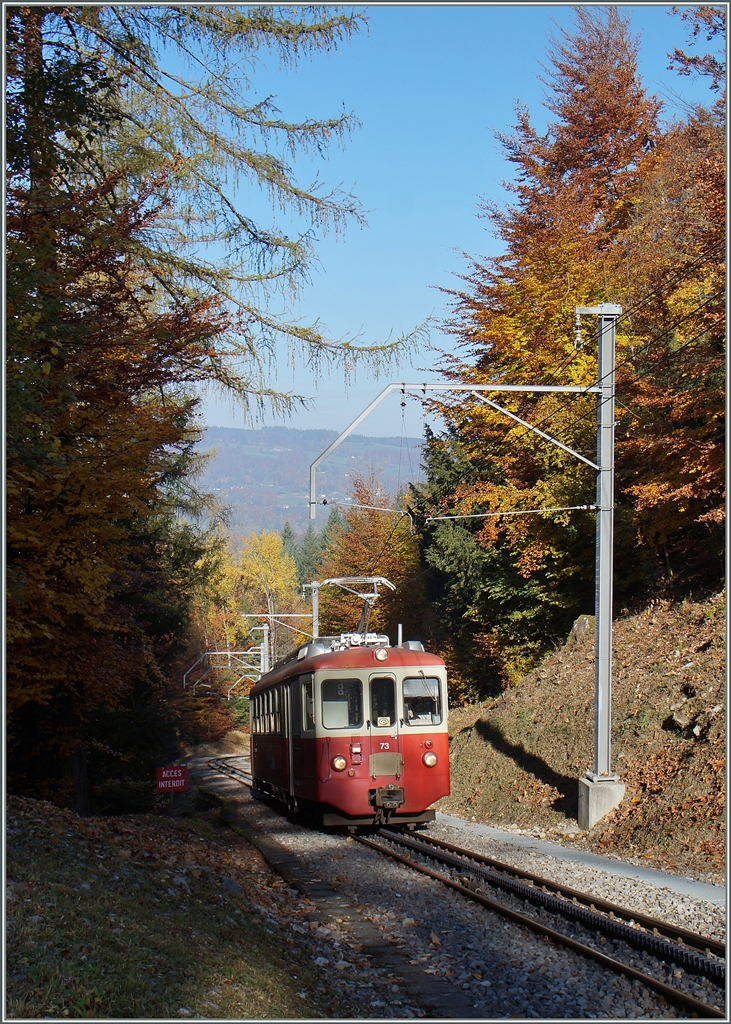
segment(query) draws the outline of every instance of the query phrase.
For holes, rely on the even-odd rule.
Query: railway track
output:
[[[214,758],[208,761],[208,766],[215,769],[228,776],[251,787],[253,780],[250,771],[247,771],[245,767],[241,767],[230,763],[232,761],[242,761],[250,766],[250,758],[246,755],[233,755]]]
[[[616,958],[608,956],[593,946],[546,924],[535,915],[514,909],[488,893],[490,889],[502,891],[613,939],[617,938],[664,961],[670,960],[722,986],[725,981],[725,948],[722,943],[672,926],[550,881],[433,838],[413,838],[382,828],[377,836],[391,845],[361,836],[353,836],[357,841],[395,860],[436,880],[483,906],[629,978],[639,981],[671,1002],[703,1017],[725,1019],[725,1012]],[[423,860],[447,867],[452,873],[443,875]],[[395,845],[407,850],[406,854],[396,852]],[[600,904],[605,913],[597,912]]]
[[[518,894],[536,904],[550,908],[566,917],[603,930],[608,934],[621,937],[640,948],[670,956],[678,963],[723,984],[725,977],[725,943],[703,936],[568,887],[460,847],[429,836],[418,838],[402,837],[392,830],[382,829],[380,834],[403,846],[427,853],[433,858],[458,869],[465,869],[494,887]]]
[[[561,930],[561,923],[568,923],[568,927],[600,934],[598,941],[620,941],[658,959],[658,972],[669,962],[679,965],[683,970],[708,979],[715,985],[723,986],[725,982],[725,947],[722,943],[587,894],[432,837],[421,835],[417,838],[389,829],[381,829],[375,839],[353,834],[354,840],[445,885],[473,901],[611,970],[645,986],[672,1003],[702,1018],[725,1019],[725,1012],[682,990],[601,951],[591,944]],[[211,759],[208,766],[249,786],[253,783],[245,759],[237,755]],[[555,928],[539,918],[548,914],[559,918]],[[529,906],[529,911],[507,905],[517,899]]]

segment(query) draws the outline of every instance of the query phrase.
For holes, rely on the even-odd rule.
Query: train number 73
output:
[[[389,750],[391,745],[387,742],[380,742],[380,749],[383,750]]]

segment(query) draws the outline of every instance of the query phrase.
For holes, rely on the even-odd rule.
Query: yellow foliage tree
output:
[[[307,638],[307,633],[296,630],[291,632],[275,622],[272,617],[277,613],[287,613],[306,614],[307,606],[297,592],[297,572],[294,558],[286,552],[280,533],[263,530],[258,535],[253,533],[244,538],[238,564],[242,590],[253,615],[265,613],[269,616],[271,649],[275,657],[284,653],[288,640],[295,644]]]

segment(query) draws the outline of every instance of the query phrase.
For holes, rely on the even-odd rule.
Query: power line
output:
[[[650,339],[630,357],[614,366],[614,374],[623,367],[634,362],[639,355],[649,349],[664,337],[668,336],[678,327],[704,308],[715,299],[724,294],[722,290],[718,290],[688,313],[659,334]],[[560,410],[555,410],[537,424],[531,425],[540,429],[557,416]],[[512,436],[510,443],[512,445],[520,442],[522,438],[531,433],[526,427],[522,432]],[[582,414],[568,425],[569,430],[579,423],[586,419],[588,415],[593,414],[593,408],[590,413]],[[587,394],[588,388],[601,384],[604,378],[600,376],[597,381],[587,386]],[[694,341],[707,331],[705,327],[701,332],[689,340]],[[680,351],[686,347],[685,344],[675,351]],[[644,374],[650,373],[651,369]],[[509,444],[506,440],[505,445]]]
[[[391,531],[378,554],[372,559],[369,568],[365,572],[370,572],[377,565],[378,561],[383,553],[389,545],[398,525],[400,521],[399,519],[395,519]]]
[[[615,365],[613,373],[615,373],[624,366],[634,362],[638,355],[652,346],[658,341],[672,332],[679,326],[708,305],[714,300],[725,293],[725,289],[719,289],[687,314],[678,320],[668,328],[650,339],[627,359]],[[592,387],[602,383],[603,378],[600,378]],[[705,333],[706,327],[702,333]]]
[[[725,251],[724,244],[716,244],[705,250],[688,265],[667,276],[661,285],[656,286],[649,294],[624,311],[615,322],[615,327],[628,320],[639,310],[657,296],[686,279],[692,272],[711,260],[718,252]],[[578,355],[578,350],[575,350],[552,372],[546,383],[553,381],[559,373],[570,365]],[[652,343],[664,336],[664,332],[644,345],[629,359],[618,365],[620,367],[631,361]],[[710,302],[724,292],[720,289],[706,301]],[[673,330],[683,322],[687,317],[675,323],[669,330]],[[521,403],[522,407],[529,399],[525,399]],[[522,434],[512,440],[520,440]],[[703,304],[694,311],[701,309]],[[548,421],[544,420],[539,426]],[[601,377],[597,383],[601,383]],[[552,413],[551,418],[556,414]]]
[[[647,304],[654,297],[687,278],[693,270],[709,261],[722,247],[718,245],[711,247],[694,260],[689,266],[684,267],[668,277],[649,294],[620,315],[615,322],[615,328],[618,322],[628,321],[633,314]],[[601,383],[606,377],[625,366],[635,363],[639,356],[656,345],[659,341],[706,307],[723,292],[718,290],[674,323],[670,327],[651,338],[629,357],[613,367],[611,371],[598,379],[597,384]],[[526,426],[522,432],[515,434],[496,450],[488,451],[493,459],[499,459],[505,450],[508,443],[512,446],[520,442],[526,434],[531,433],[553,420],[561,410],[557,409],[550,413],[535,425]],[[552,371],[549,381],[553,379],[577,358],[576,350]],[[588,412],[573,419],[568,425],[568,429],[572,430],[586,419]],[[395,528],[395,523],[390,535],[377,557],[378,559],[389,542]],[[587,395],[596,384],[587,385],[583,393]],[[399,461],[399,480],[401,468],[402,453],[400,450]],[[448,410],[453,418],[456,411],[454,407]],[[402,421],[402,443],[405,428]],[[687,346],[683,345],[680,350]]]
[[[664,357],[669,360],[686,348],[704,334],[706,333],[706,327],[699,332],[674,351],[665,353]],[[642,373],[638,373],[629,383],[633,383],[650,373],[655,368],[651,367]],[[587,413],[573,421],[571,426],[574,426],[591,415],[596,415],[593,409],[591,413]],[[632,415],[637,416],[632,410],[627,410]],[[609,400],[605,400],[599,404],[605,404]],[[649,425],[646,421],[642,421],[645,426]]]
[[[639,311],[655,298],[660,297],[672,287],[674,287],[691,276],[692,272],[712,260],[717,253],[725,251],[725,244],[716,244],[701,252],[691,263],[679,268],[666,276],[662,282],[656,286],[646,295],[639,299],[632,305],[624,309],[616,319],[615,326],[619,326],[627,322]]]
[[[525,515],[580,510],[596,510],[597,506],[593,504],[585,504],[580,505],[524,510],[508,510],[483,513],[460,514],[450,515],[440,515],[427,517],[426,523],[437,520],[448,520],[482,518],[498,517],[516,515]]]
[[[664,331],[652,338],[628,359],[616,366],[614,372],[619,368],[633,363],[640,354],[653,346],[659,341],[704,308],[722,293],[720,289]],[[689,339],[677,349],[663,354],[664,359],[670,359],[681,352],[700,337],[707,333],[708,328],[704,326],[702,330]],[[485,517],[490,514],[482,514],[451,516],[442,515],[428,517],[427,522],[436,519],[476,518]],[[596,407],[571,421],[568,428],[572,430],[589,416],[596,416]],[[633,383],[652,372],[657,368],[653,365],[642,372],[636,373],[630,381],[623,382],[625,387]],[[533,434],[531,430],[527,428],[513,437],[510,443],[513,445],[527,435]],[[558,414],[558,409],[539,422],[538,426],[542,427]],[[507,441],[501,448],[506,451]],[[499,451],[494,457],[500,459]],[[600,406],[609,400],[600,401]],[[630,410],[631,415],[636,415]],[[587,506],[577,506],[583,508]]]
[[[668,361],[673,358],[694,342],[707,333],[707,328],[704,328],[689,339],[675,350],[671,352],[665,352],[662,357]],[[624,389],[656,370],[657,366],[652,366],[641,372],[639,372],[629,379],[622,382]],[[573,426],[587,418],[588,415],[593,414],[593,409],[591,413],[586,413],[574,420],[571,425]],[[627,411],[636,416],[629,408]],[[649,421],[643,421],[647,426]]]
[[[616,321],[617,325],[627,320],[636,312],[649,302],[652,298],[666,290],[669,286],[676,285],[687,278],[692,271],[710,261],[716,253],[725,251],[725,244],[719,243],[704,251],[687,266],[680,268],[649,292],[648,295],[639,300],[632,306],[623,311]]]
[[[623,312],[616,320],[615,326],[629,320],[631,316],[658,295],[686,279],[694,270],[708,262],[719,252],[724,251],[725,246],[719,243],[706,249],[688,265],[679,269],[670,275],[647,295]],[[723,290],[719,290],[684,318],[682,318],[665,331],[651,339],[628,359],[615,366],[615,370],[636,358],[640,354],[651,345],[681,324],[696,312],[719,296],[723,294]],[[577,357],[578,352],[574,350],[551,374],[548,380],[550,382]],[[512,441],[519,440],[522,435],[518,435]],[[596,383],[601,384],[602,377]],[[539,426],[548,421],[544,420]],[[556,414],[552,412],[551,418]]]

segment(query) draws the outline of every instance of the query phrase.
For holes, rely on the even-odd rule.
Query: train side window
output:
[[[283,702],[281,694],[281,689],[278,687],[274,692],[274,701],[275,705],[274,718],[274,732],[280,736],[282,733],[282,708]]]
[[[435,725],[440,724],[442,719],[441,712],[439,678],[420,676],[418,677],[406,677],[403,681],[403,695],[404,717],[405,724],[412,726]]]
[[[302,685],[303,725],[305,731],[310,732],[315,729],[315,714],[314,691],[314,684],[312,679],[304,681]]]
[[[389,727],[393,725],[396,719],[395,680],[391,677],[382,676],[380,677],[372,677],[370,681],[371,703],[371,723],[377,727]]]
[[[322,704],[322,724],[324,728],[331,729],[361,727],[363,722],[362,680],[354,678],[347,679],[324,679],[321,684]]]

